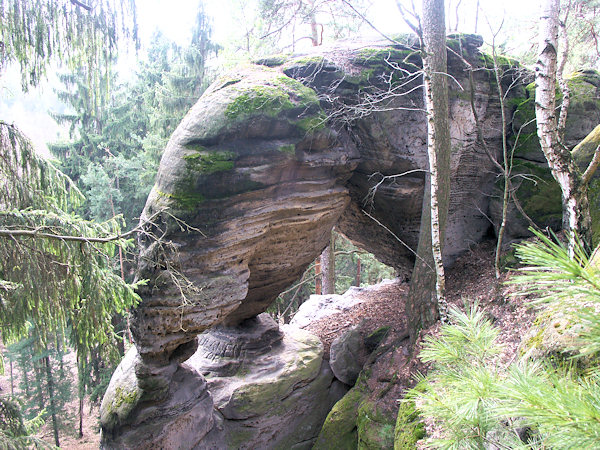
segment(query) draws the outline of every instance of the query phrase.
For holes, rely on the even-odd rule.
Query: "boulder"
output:
[[[157,397],[153,391],[144,387],[139,380],[149,381],[147,377],[137,377],[135,368],[140,365],[140,358],[135,347],[132,347],[121,362],[112,377],[100,407],[101,437],[101,447],[105,449],[145,449],[152,448],[175,449],[195,448],[214,427],[213,401],[203,377],[188,367],[176,364],[169,367],[171,371],[168,392],[164,395]]]
[[[356,381],[365,363],[368,356],[368,352],[363,338],[360,332],[356,327],[346,331],[339,336],[332,342],[330,350],[330,366],[336,378],[347,385],[352,386]]]
[[[267,314],[262,314],[256,319],[251,319],[231,329],[231,345],[225,346],[218,344],[228,332],[223,326],[200,337],[200,348],[186,363],[207,377],[209,389],[213,397],[216,410],[221,418],[220,432],[223,448],[310,448],[331,408],[348,390],[335,380],[327,362],[323,360],[323,347],[318,339],[307,332],[294,327],[284,326],[276,339],[272,339],[272,332],[278,326]],[[256,345],[265,342],[269,345]]]
[[[314,294],[310,296],[308,300],[303,303],[293,317],[289,324],[300,328],[305,328],[311,323],[332,315],[346,311],[365,300],[365,297],[358,295],[364,288],[352,287],[342,295],[335,294],[319,295]]]

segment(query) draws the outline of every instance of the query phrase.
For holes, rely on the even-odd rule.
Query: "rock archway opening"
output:
[[[398,271],[394,268],[383,263],[374,255],[353,242],[340,232],[333,230],[331,236],[330,243],[323,253],[311,263],[302,275],[290,286],[281,292],[273,303],[267,308],[267,312],[280,324],[290,323],[302,305],[314,296],[326,296],[321,303],[330,305],[332,311],[349,306],[352,302],[345,302],[345,295],[350,289],[363,288],[388,280],[397,279]],[[315,298],[309,309],[304,309],[317,315],[318,306],[314,306],[321,300]],[[328,284],[334,288],[330,290],[325,288]],[[308,319],[304,318],[302,324]]]

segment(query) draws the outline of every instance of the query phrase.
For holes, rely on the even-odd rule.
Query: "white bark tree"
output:
[[[588,250],[592,248],[592,230],[587,188],[593,172],[592,164],[583,174],[579,169],[569,149],[564,145],[560,130],[565,128],[568,101],[563,102],[557,119],[556,94],[556,82],[562,80],[562,70],[564,63],[558,64],[559,49],[558,45],[560,21],[559,17],[560,7],[560,0],[545,0],[542,6],[542,12],[540,20],[540,38],[536,68],[536,81],[535,108],[539,141],[553,176],[560,186],[562,194],[563,218],[563,229],[568,232],[570,241],[569,249],[573,250],[575,234],[580,237]],[[565,98],[569,99],[567,90]]]
[[[429,173],[424,194],[419,241],[415,266],[413,271],[407,306],[407,310],[411,319],[409,326],[411,341],[415,341],[419,330],[432,324],[440,317],[445,318],[445,281],[442,257],[445,224],[448,212],[450,185],[450,135],[448,117],[448,97],[447,64],[444,0],[423,0],[422,19],[422,49],[428,141]]]

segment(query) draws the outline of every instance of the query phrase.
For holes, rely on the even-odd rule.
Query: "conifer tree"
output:
[[[45,76],[50,63],[66,63],[68,67],[85,66],[89,68],[89,87],[96,94],[107,90],[100,83],[100,73],[109,73],[111,60],[116,56],[118,46],[125,40],[138,43],[136,13],[134,0],[97,0],[93,2],[74,0],[67,1],[53,0],[0,0],[0,77],[3,69],[9,64],[15,62],[20,64],[23,88],[38,85]]]

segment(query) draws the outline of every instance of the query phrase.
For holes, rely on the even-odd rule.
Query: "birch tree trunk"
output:
[[[559,18],[560,0],[545,0],[542,6],[542,12],[540,20],[540,38],[538,54],[538,60],[536,64],[536,83],[535,104],[538,138],[554,179],[559,183],[562,193],[563,229],[570,234],[570,242],[569,246],[572,252],[574,241],[574,233],[578,234],[586,247],[590,249],[592,245],[591,220],[587,191],[587,187],[569,149],[565,147],[560,138],[556,113],[556,82],[559,75],[557,71]],[[562,123],[566,122],[566,110],[560,113]]]
[[[445,283],[442,250],[445,235],[444,231],[448,210],[450,186],[450,136],[448,118],[448,102],[447,63],[444,0],[423,0],[422,36],[425,101],[427,116],[429,171],[424,193],[418,249],[407,302],[407,308],[409,320],[409,331],[412,342],[416,340],[419,330],[434,323],[440,316],[445,314]]]

